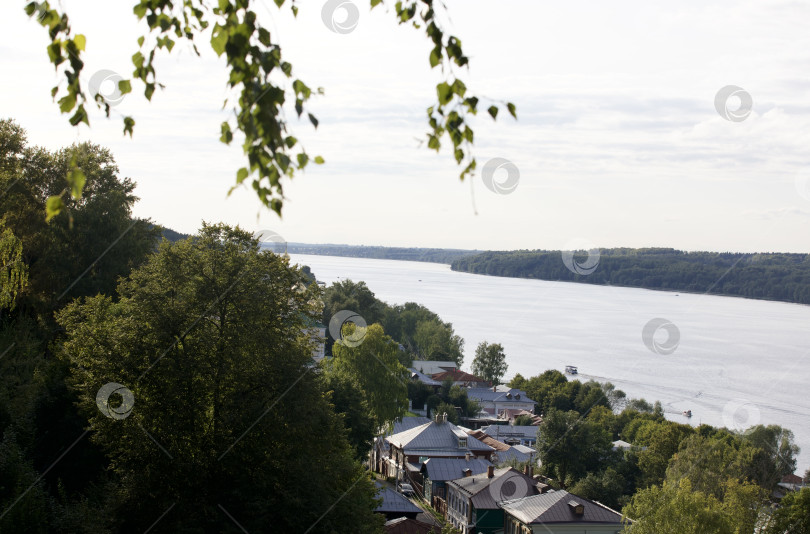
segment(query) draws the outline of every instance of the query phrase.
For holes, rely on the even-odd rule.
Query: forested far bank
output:
[[[451,266],[452,270],[477,274],[641,288],[659,290],[691,292],[810,304],[810,255],[794,253],[758,253],[754,254],[713,252],[686,252],[669,248],[611,248],[592,252],[590,257],[583,251],[566,259],[561,251],[527,250],[482,253],[453,260]]]

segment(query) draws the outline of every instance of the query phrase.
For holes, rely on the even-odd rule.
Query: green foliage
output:
[[[379,427],[370,409],[360,384],[351,376],[345,373],[329,373],[325,372],[320,374],[323,389],[327,394],[335,412],[342,418],[349,442],[354,450],[356,460],[361,461],[366,459],[371,448],[373,439]]]
[[[9,228],[5,228],[2,220],[0,217],[0,310],[7,309],[12,310],[16,305],[16,300],[19,294],[26,288],[28,281],[28,266],[23,261],[22,253],[23,249],[22,243]]]
[[[810,254],[686,252],[665,248],[632,249],[628,248],[601,249],[598,268],[588,276],[575,274],[568,270],[561,259],[561,251],[532,251],[486,252],[453,260],[452,270],[482,274],[551,280],[574,281],[581,283],[727,295],[810,304]]]
[[[609,458],[612,452],[609,432],[572,410],[565,412],[552,408],[544,416],[543,421],[539,426],[536,446],[545,474],[556,479],[563,487],[567,487],[575,480],[584,476],[589,472],[597,470],[602,463]]]
[[[324,291],[323,323],[328,324],[333,315],[342,310],[350,310],[362,316],[367,324],[381,323],[385,332],[404,347],[405,351],[399,354],[400,363],[411,365],[414,355],[424,360],[446,360],[453,361],[460,365],[463,359],[463,339],[454,332],[451,324],[443,322],[440,317],[425,307],[415,303],[390,306],[377,298],[364,282],[354,282],[348,279],[333,284]],[[327,340],[327,352],[331,351],[332,337]]]
[[[458,413],[454,405],[446,402],[441,402],[435,409],[434,414],[447,414],[447,420],[455,424],[460,424],[460,418]]]
[[[556,370],[548,370],[527,380],[519,374],[510,382],[510,386],[524,390],[530,398],[538,403],[534,411],[544,414],[553,409],[565,411],[573,410],[584,415],[596,407],[601,406],[611,408],[611,401],[606,394],[602,385],[594,381],[590,381],[583,383],[577,380],[569,381],[564,374]],[[610,389],[612,396],[624,395],[621,390]]]
[[[772,488],[786,475],[794,473],[797,466],[796,456],[799,452],[799,448],[794,442],[793,432],[778,425],[757,425],[746,430],[740,436],[743,442],[761,450],[764,454],[758,456],[756,463],[752,462],[757,470],[753,477],[761,483],[765,488]]]
[[[347,376],[358,385],[357,395],[362,395],[377,428],[385,427],[404,415],[407,406],[407,387],[408,373],[398,360],[398,346],[392,339],[384,334],[382,327],[378,324],[373,324],[367,328],[364,339],[358,346],[350,346],[338,340],[333,347],[333,358],[325,360],[325,373]]]
[[[810,534],[810,488],[804,488],[798,492],[789,492],[782,500],[778,508],[773,513],[764,532],[768,534]]]
[[[158,252],[119,284],[119,300],[102,295],[74,302],[57,315],[68,336],[60,357],[69,362],[80,409],[93,429],[92,440],[104,448],[118,482],[117,501],[111,516],[116,529],[144,531],[171,506],[159,527],[165,531],[222,531],[233,527],[223,508],[251,532],[300,530],[301,525],[314,525],[313,532],[348,531],[377,532],[381,521],[372,514],[374,490],[348,442],[341,418],[332,412],[311,366],[311,343],[305,327],[317,313],[317,286],[305,286],[302,274],[281,257],[259,250],[258,242],[246,231],[221,225],[204,225],[196,239],[162,244]],[[108,381],[123,384],[134,393],[135,404],[128,418],[120,420],[105,417],[96,405],[96,392]],[[329,458],[313,468],[313,458]]]
[[[508,367],[502,345],[496,343],[490,344],[483,340],[477,347],[474,359],[472,363],[472,368],[473,374],[487,381],[492,385],[498,385],[506,372]]]
[[[708,495],[693,489],[688,477],[676,482],[666,482],[661,486],[653,486],[637,493],[623,512],[635,522],[622,531],[631,534],[740,534],[744,532],[753,532],[752,517],[756,517],[761,507],[757,487],[744,487],[734,484],[735,488],[728,491],[731,496],[727,502],[722,502],[712,495]]]
[[[571,486],[570,492],[576,495],[586,498],[598,501],[614,509],[618,509],[621,503],[620,501],[625,489],[626,481],[622,475],[613,467],[609,467],[601,472],[591,472]]]
[[[123,95],[132,91],[132,80],[143,83],[145,99],[151,100],[156,89],[163,86],[158,80],[156,61],[159,51],[170,54],[177,44],[185,42],[198,54],[199,39],[210,36],[210,48],[227,62],[229,95],[223,107],[233,102],[233,119],[222,123],[220,141],[229,144],[234,140],[234,130],[243,137],[242,148],[248,164],[236,172],[236,188],[251,176],[253,189],[264,205],[281,215],[283,195],[282,179],[304,170],[309,161],[324,163],[321,156],[310,157],[290,133],[284,110],[290,100],[299,119],[305,114],[315,129],[320,121],[304,107],[313,95],[325,93],[322,88],[313,89],[293,75],[293,65],[282,58],[282,47],[271,35],[270,29],[260,23],[252,2],[242,0],[222,0],[212,6],[202,0],[135,0],[133,11],[137,18],[148,27],[148,33],[138,38],[138,49],[132,57],[132,79],[118,81],[118,88]],[[436,86],[437,102],[428,108],[428,147],[438,151],[445,136],[450,140],[455,161],[462,166],[461,179],[474,171],[477,161],[470,155],[474,134],[467,117],[477,114],[478,97],[470,95],[454,69],[469,66],[459,38],[446,33],[431,1],[418,10],[419,0],[405,0],[394,3],[397,22],[423,30],[432,47],[428,58],[431,68],[441,67],[443,81]],[[72,125],[89,124],[86,106],[89,100],[80,83],[86,38],[72,31],[67,13],[46,1],[28,3],[24,11],[48,31],[50,42],[47,48],[49,59],[66,83],[58,83],[52,91],[62,113],[72,114],[69,120]],[[70,166],[69,182],[74,191],[74,198],[81,196],[81,165]],[[123,119],[125,134],[133,135],[135,120],[127,115]],[[110,105],[101,95],[95,95],[96,105],[110,115]],[[61,210],[57,201],[50,203],[49,217]],[[514,103],[505,102],[508,112],[516,118]],[[292,0],[288,5],[295,16],[299,8]],[[275,0],[276,7],[282,8],[285,0]],[[371,0],[372,9],[381,0]]]
[[[17,293],[18,313],[35,315],[47,324],[53,325],[52,310],[79,296],[114,293],[117,279],[139,264],[153,250],[160,231],[147,221],[132,217],[132,207],[137,199],[133,192],[136,184],[127,178],[120,178],[114,159],[107,149],[87,143],[50,153],[40,148],[27,147],[24,130],[11,120],[0,120],[0,192],[0,211],[5,229],[11,232],[21,248],[18,267],[27,273],[27,288]],[[43,214],[48,197],[63,189],[64,177],[74,160],[81,165],[85,175],[84,195],[80,199],[65,198],[66,214],[46,223]]]

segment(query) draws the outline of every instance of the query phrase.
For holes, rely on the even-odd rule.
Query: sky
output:
[[[325,0],[302,0],[297,19],[270,1],[256,3],[259,14],[299,78],[326,91],[309,105],[321,123],[317,128],[287,112],[291,130],[311,155],[320,154],[327,161],[285,182],[283,219],[263,207],[248,187],[227,194],[244,159],[238,143],[228,147],[218,142],[220,123],[228,117],[225,63],[200,39],[201,58],[183,44],[159,58],[157,77],[166,87],[147,102],[139,84],[114,107],[110,120],[93,108],[90,127],[73,128],[49,96],[58,79],[46,56],[47,33],[23,13],[24,2],[15,0],[0,7],[0,56],[4,67],[0,85],[0,117],[12,117],[27,130],[30,143],[53,150],[86,140],[111,148],[122,175],[137,181],[135,214],[179,231],[193,233],[203,221],[222,221],[254,231],[273,230],[291,242],[482,249],[564,249],[577,242],[600,248],[662,246],[687,250],[810,252],[810,31],[810,3],[782,1],[652,3],[641,1],[448,0],[442,18],[449,33],[460,37],[471,65],[457,74],[487,107],[489,100],[515,102],[519,120],[502,115],[495,123],[484,112],[473,120],[479,173],[462,183],[450,151],[432,152],[425,147],[426,108],[434,103],[440,72],[428,66],[429,43],[422,32],[396,23],[392,5],[370,11],[368,1],[351,0],[360,16],[349,33],[332,32],[323,19]],[[129,77],[138,36],[146,31],[131,12],[132,1],[92,2],[61,0],[75,31],[87,35],[84,87],[96,72],[107,70]],[[488,189],[479,170],[494,157],[511,162],[514,176],[502,168],[492,176],[496,185],[517,178],[516,187],[500,194]],[[748,95],[753,105],[744,120],[726,120],[720,112],[735,112]],[[744,98],[732,95],[719,112],[714,103],[719,90],[736,85]],[[136,118],[134,139],[121,135],[124,114]],[[348,12],[338,9],[335,21],[342,22]]]

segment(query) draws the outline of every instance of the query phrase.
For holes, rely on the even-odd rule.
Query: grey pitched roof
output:
[[[618,525],[622,523],[622,514],[599,503],[571,494],[563,490],[558,490],[547,493],[509,501],[501,502],[501,508],[521,521],[526,524],[594,523],[601,524],[614,524]],[[569,505],[569,500],[583,505],[584,514],[580,516],[575,514]]]
[[[505,403],[511,402],[516,403],[537,403],[528,397],[525,391],[501,385],[495,388],[496,392],[491,388],[471,388],[467,389],[467,394],[469,398],[473,398],[481,401]]]
[[[420,508],[416,506],[407,498],[390,487],[379,482],[375,482],[377,489],[376,498],[382,498],[383,502],[374,510],[375,512],[390,513],[400,513],[404,514],[413,513],[417,514],[423,512]]]
[[[429,422],[406,431],[395,434],[386,438],[387,442],[397,447],[404,449],[407,454],[416,455],[416,450],[423,451],[456,451],[462,454],[467,451],[491,451],[495,449],[468,435],[450,422],[441,423]],[[467,447],[458,447],[459,436],[467,439]]]
[[[471,502],[478,510],[485,509],[498,509],[498,502],[534,495],[538,493],[534,480],[530,477],[511,467],[505,467],[494,470],[494,476],[490,478],[485,474],[457,479],[447,483],[448,485],[456,487],[469,497]]]
[[[430,376],[419,371],[415,368],[410,368],[408,369],[411,373],[411,378],[416,378],[427,385],[434,386],[440,386],[443,384],[439,381],[435,380]]]
[[[512,438],[534,440],[537,436],[538,426],[530,426],[524,425],[520,426],[502,425],[490,425],[484,429],[483,429],[485,433],[495,438],[500,440]]]
[[[524,462],[530,460],[531,458],[530,454],[528,454],[519,450],[515,447],[511,447],[504,451],[496,451],[497,458],[497,462],[499,465],[507,462],[514,459],[518,462]]]
[[[425,417],[417,416],[411,417],[404,417],[394,422],[392,431],[388,432],[385,437],[400,433],[415,427],[423,425],[431,421],[431,420]],[[389,450],[389,444],[386,439],[382,439],[376,438],[374,442],[379,444],[383,450]]]
[[[422,473],[426,475],[431,481],[444,481],[453,480],[464,476],[464,470],[470,469],[473,475],[487,472],[487,466],[492,465],[488,460],[482,459],[469,459],[471,460],[452,458],[432,458],[424,462],[421,469]]]

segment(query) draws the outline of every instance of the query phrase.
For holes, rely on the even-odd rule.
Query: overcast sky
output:
[[[471,63],[463,78],[471,92],[516,103],[519,121],[504,117],[494,124],[485,113],[475,120],[478,168],[494,157],[509,160],[520,170],[518,186],[509,194],[496,194],[485,187],[480,174],[462,184],[450,152],[435,153],[417,145],[426,130],[425,109],[434,102],[439,73],[428,68],[429,42],[414,28],[397,26],[390,10],[369,10],[368,1],[352,0],[361,14],[355,30],[344,34],[330,31],[322,20],[323,0],[303,0],[297,21],[269,1],[259,10],[298,78],[327,92],[310,104],[321,123],[317,130],[290,114],[292,130],[311,154],[321,154],[328,162],[285,183],[284,220],[262,207],[249,188],[225,197],[243,160],[240,147],[218,143],[227,70],[202,41],[203,58],[181,45],[158,63],[158,80],[168,86],[146,104],[140,84],[115,107],[110,121],[94,109],[90,127],[73,128],[51,100],[50,90],[57,79],[46,55],[46,32],[23,14],[23,3],[15,0],[0,7],[1,116],[15,118],[28,132],[30,143],[56,149],[78,141],[91,141],[111,148],[123,174],[138,182],[135,214],[183,232],[194,232],[203,220],[237,223],[250,230],[273,229],[290,241],[326,243],[490,249],[563,248],[574,240],[600,246],[669,246],[689,250],[810,252],[810,2],[550,2],[534,0],[449,0],[449,31],[460,37]],[[84,83],[104,68],[128,77],[142,27],[131,12],[132,1],[100,2],[62,0],[75,30],[88,36]],[[741,121],[724,120],[715,108],[715,94],[729,84],[742,88],[754,102],[749,116]],[[134,140],[121,135],[121,116],[135,116]],[[731,96],[728,109],[735,111],[740,100]],[[495,175],[496,183],[507,178],[503,170]]]

